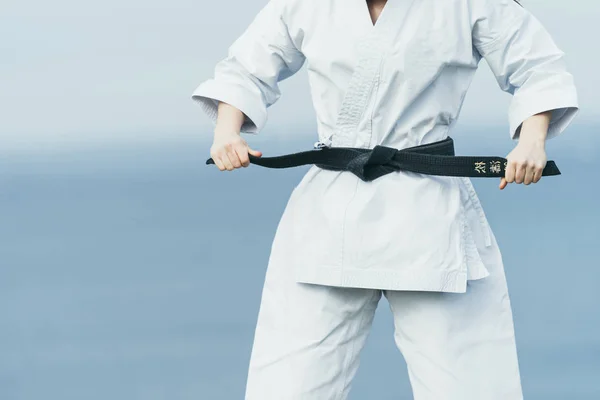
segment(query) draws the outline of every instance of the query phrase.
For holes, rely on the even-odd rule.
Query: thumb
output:
[[[261,157],[262,155],[262,153],[260,151],[251,149],[252,148],[248,147],[248,153],[256,157]]]
[[[505,178],[503,177],[502,176],[499,187],[501,189],[499,190],[503,190],[507,185],[507,182]]]

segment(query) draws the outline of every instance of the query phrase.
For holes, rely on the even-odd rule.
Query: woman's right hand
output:
[[[263,154],[259,151],[251,149],[238,132],[232,131],[219,132],[217,131],[214,136],[214,140],[210,150],[210,155],[221,172],[225,170],[231,171],[241,167],[247,167],[250,163],[249,158],[249,154],[260,158]]]

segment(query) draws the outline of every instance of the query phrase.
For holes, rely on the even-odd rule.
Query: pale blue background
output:
[[[281,171],[252,167],[231,173],[220,173],[213,167],[203,166],[209,144],[200,140],[159,145],[97,147],[92,150],[2,158],[0,165],[0,266],[0,400],[74,399],[241,399],[261,289],[271,241],[286,200],[306,168]],[[560,148],[560,138],[549,144],[549,152],[563,170],[563,176],[546,178],[534,186],[510,186],[500,193],[495,179],[474,181],[502,249],[513,301],[526,399],[591,400],[600,398],[600,303],[598,254],[600,217],[598,210],[598,159],[585,161]],[[357,378],[351,399],[411,399],[405,367],[393,343],[391,316],[383,299]],[[460,154],[492,154],[510,149],[507,138],[458,142]],[[310,147],[310,137],[286,143],[255,140],[251,143],[269,154]],[[482,137],[501,137],[501,129],[478,131]],[[575,126],[569,134],[583,136],[590,127]]]
[[[165,0],[107,0],[102,2],[2,0],[0,14],[0,400],[132,400],[241,399],[262,284],[271,241],[288,196],[307,168],[277,171],[254,167],[226,174],[204,165],[212,129],[189,98],[194,88],[208,76],[233,39],[240,34],[266,0],[225,1]],[[524,387],[527,400],[600,400],[600,272],[599,149],[598,54],[589,47],[600,35],[600,1],[525,0],[524,5],[541,19],[564,51],[579,88],[582,111],[566,134],[548,143],[548,155],[557,162],[564,174],[528,187],[512,186],[500,193],[495,180],[474,181],[503,252],[513,302]],[[458,154],[506,155],[512,147],[505,118],[509,97],[501,93],[484,63],[467,98],[455,136]],[[356,379],[351,399],[411,399],[405,366],[393,343],[390,314],[383,300]],[[308,148],[316,139],[314,117],[304,71],[283,84],[284,97],[272,109],[266,131],[248,140],[268,156]]]

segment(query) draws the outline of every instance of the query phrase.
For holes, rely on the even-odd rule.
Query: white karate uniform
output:
[[[418,399],[520,399],[510,310],[499,251],[474,189],[469,178],[437,177],[404,172],[393,173],[367,183],[348,172],[327,171],[313,166],[294,190],[276,232],[260,314],[250,376],[248,399],[344,399],[345,387],[356,366],[356,352],[362,345],[378,293],[385,292],[394,310],[401,350],[415,353],[413,366],[407,358]],[[510,136],[518,141],[521,123],[533,114],[553,110],[548,139],[560,134],[578,112],[577,95],[572,76],[566,70],[563,55],[538,20],[512,0],[389,0],[373,26],[365,0],[270,0],[217,66],[214,78],[201,83],[192,96],[215,121],[218,101],[229,103],[246,114],[242,132],[257,133],[266,125],[267,108],[280,98],[278,82],[296,73],[306,61],[320,140],[328,145],[371,148],[378,144],[400,149],[445,139],[457,120],[467,90],[482,57],[488,62],[501,88],[513,95],[509,111]],[[485,382],[496,388],[506,387],[506,395],[467,391]],[[325,365],[332,374],[326,389],[317,384],[328,375]],[[298,337],[281,336],[293,326],[298,329]],[[422,377],[428,367],[437,378]],[[462,298],[439,292],[465,293]],[[277,388],[265,393],[268,382]],[[337,348],[323,344],[331,339]],[[498,355],[498,362],[486,358]]]
[[[455,293],[345,288],[297,283],[290,268],[288,252],[292,250],[290,242],[278,232],[275,237],[266,276],[250,364],[245,400],[346,400],[359,363],[359,357],[368,335],[378,302],[383,294],[388,300],[394,320],[395,341],[406,362],[415,400],[523,400],[522,396],[511,309],[501,257],[493,232],[488,230],[492,245],[486,246],[482,227],[474,227],[476,245],[490,274],[486,279],[470,281],[467,293]],[[465,212],[475,220],[476,209],[468,204]],[[288,224],[291,215],[284,212],[281,224]],[[372,399],[383,397],[373,394]]]

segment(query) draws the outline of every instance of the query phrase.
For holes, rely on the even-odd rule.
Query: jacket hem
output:
[[[467,275],[465,266],[460,270],[423,273],[417,276],[413,273],[387,270],[367,270],[348,267],[341,268],[337,267],[320,266],[315,268],[296,268],[295,273],[296,282],[320,285],[339,287],[387,290],[422,291],[458,293],[465,293],[467,288]]]

